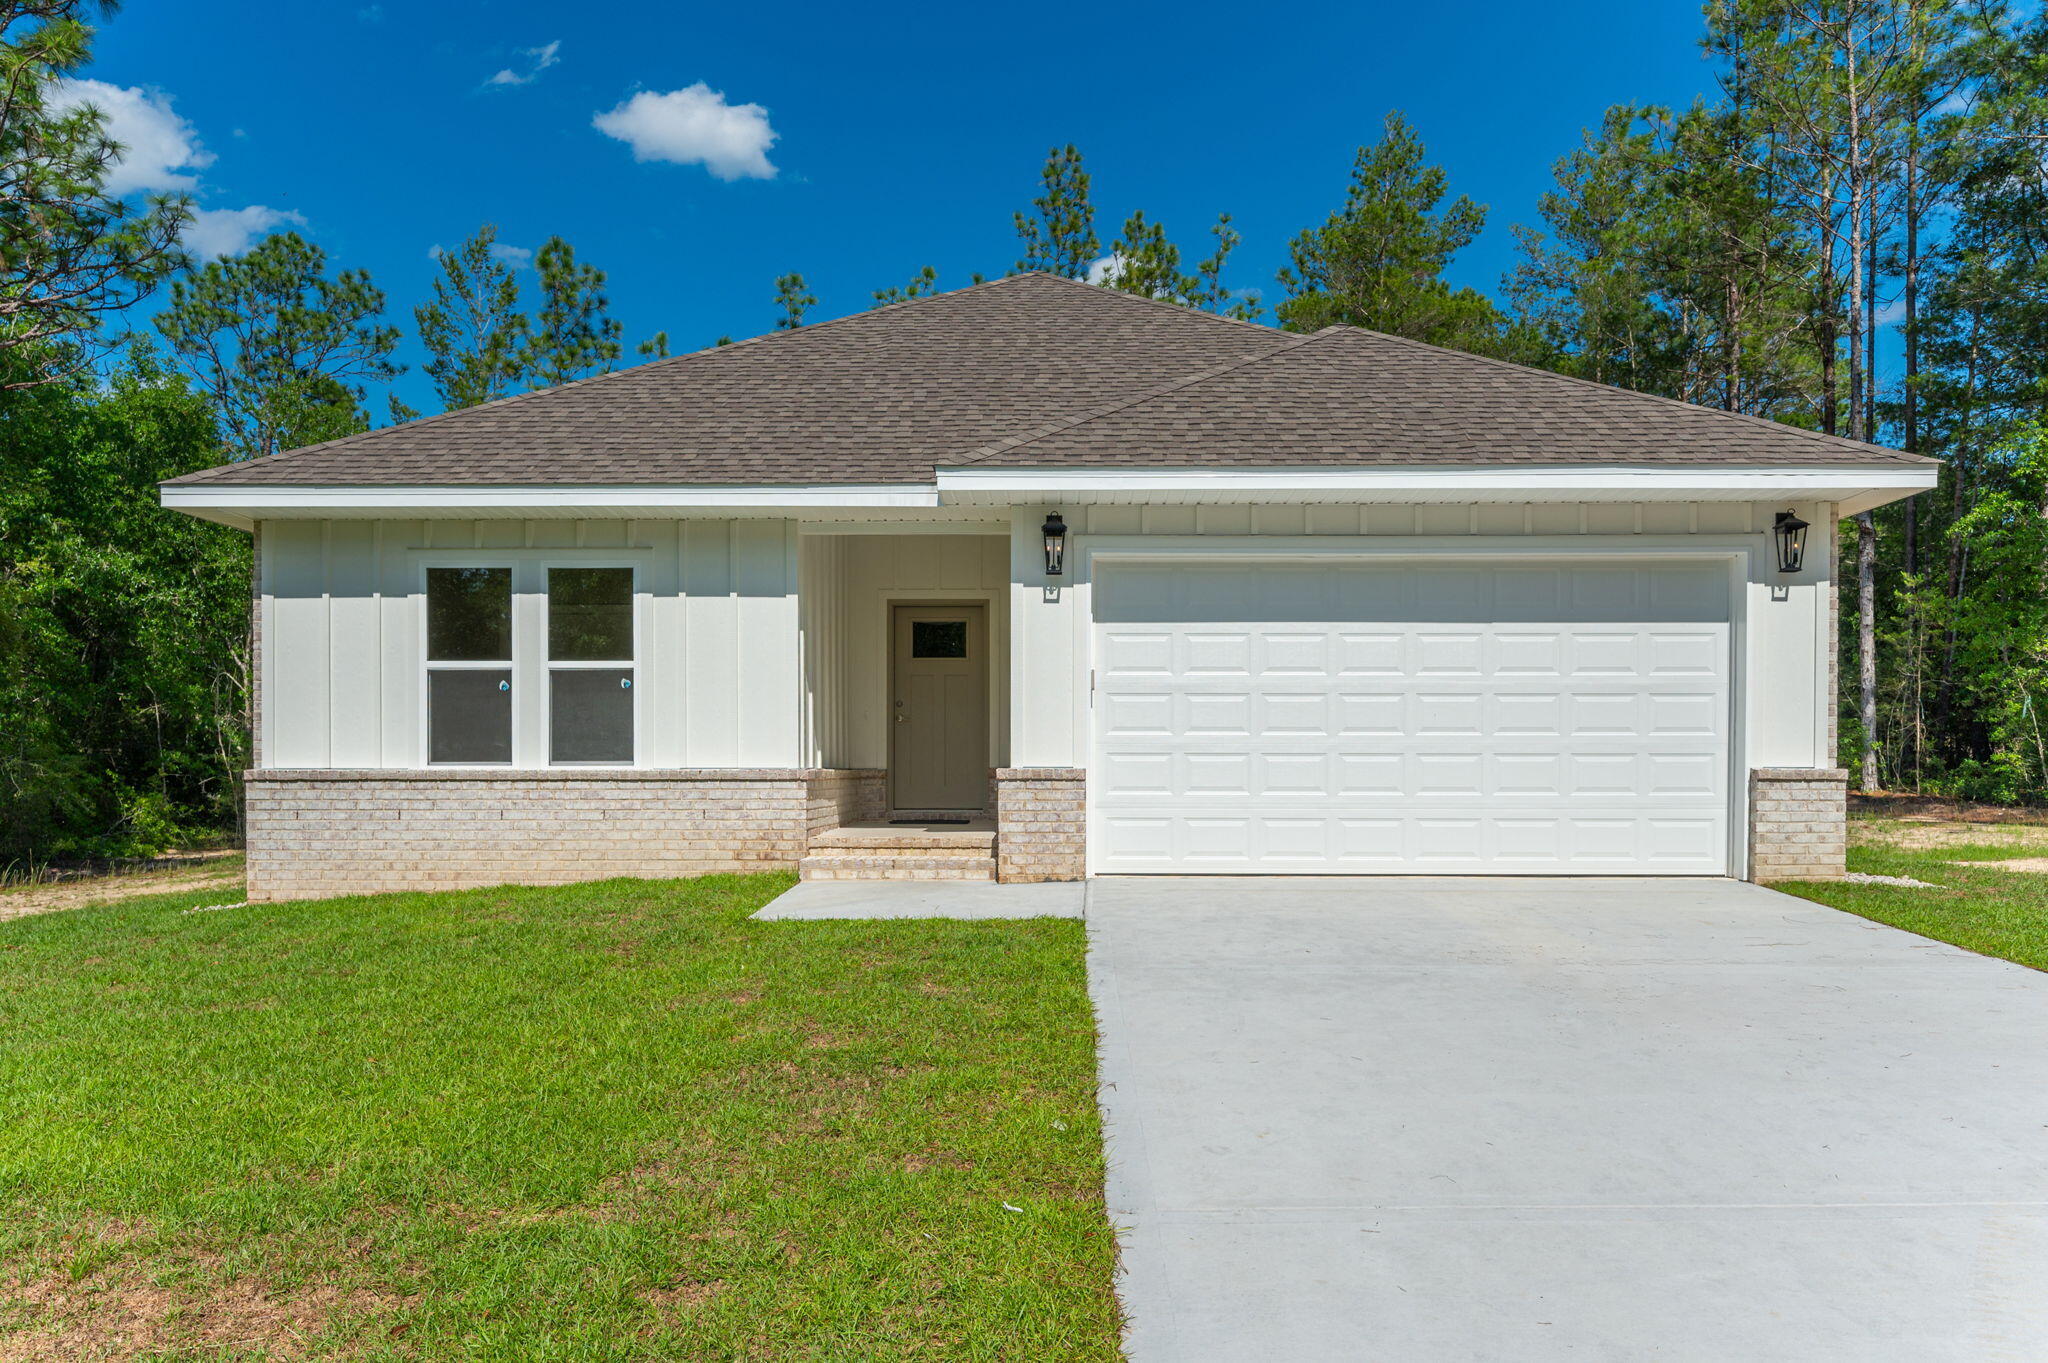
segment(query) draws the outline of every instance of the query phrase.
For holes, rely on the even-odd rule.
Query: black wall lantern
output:
[[[1801,569],[1808,524],[1791,511],[1777,513],[1774,531],[1780,573],[1796,573]]]
[[[1049,513],[1042,527],[1046,575],[1051,576],[1063,575],[1064,547],[1067,528],[1060,512]]]

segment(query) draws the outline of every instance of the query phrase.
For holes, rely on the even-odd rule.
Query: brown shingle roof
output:
[[[1290,339],[1275,330],[1039,274],[1030,273],[656,362],[551,389],[172,480],[226,485],[473,484],[783,484],[931,482],[935,463],[1115,397],[1134,397],[1184,376],[1272,349]]]
[[[1424,465],[1710,465],[1727,467],[1930,464],[1920,456],[1354,328],[1338,325],[1133,400],[1108,403],[1085,415],[1012,437],[964,456],[957,464],[984,467],[1286,467]]]
[[[1918,457],[1345,327],[1303,337],[1037,273],[887,307],[173,480],[212,485],[735,485],[932,482],[936,465],[1182,467],[1446,464],[1705,464],[1722,466],[1923,463]]]

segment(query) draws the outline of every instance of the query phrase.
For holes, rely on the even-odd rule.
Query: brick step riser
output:
[[[994,859],[994,850],[985,848],[871,848],[813,847],[804,854],[811,859],[928,861],[937,860],[972,862]]]
[[[822,870],[899,869],[932,869],[965,870],[993,869],[997,862],[990,856],[849,856],[813,854],[804,858],[801,864]]]
[[[799,869],[800,881],[926,881],[993,882],[996,878],[993,866],[973,870],[949,868],[845,869],[822,869],[802,865]]]
[[[960,855],[984,855],[993,853],[994,839],[991,835],[978,839],[903,838],[870,837],[862,838],[831,837],[811,839],[809,846],[813,853],[878,855],[929,853]]]

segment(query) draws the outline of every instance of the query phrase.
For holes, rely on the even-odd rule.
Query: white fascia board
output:
[[[937,490],[930,484],[742,486],[467,486],[463,485],[311,486],[189,484],[160,486],[162,506],[217,520],[381,516],[416,518],[443,516],[618,516],[649,517],[705,511],[772,513],[795,508],[936,508]]]
[[[1171,495],[1227,496],[1254,500],[1262,494],[1304,498],[1412,500],[1515,500],[1601,498],[1665,500],[1751,496],[1827,500],[1875,494],[1884,502],[1935,486],[1936,466],[1893,466],[1732,468],[1598,467],[1539,469],[1526,466],[1344,469],[1024,469],[940,468],[936,476],[941,500],[958,503],[1013,497]]]

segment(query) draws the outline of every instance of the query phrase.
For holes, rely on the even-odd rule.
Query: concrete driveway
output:
[[[1720,880],[1293,879],[1103,879],[1089,883],[1090,970],[1101,1025],[1112,1213],[1125,1228],[1123,1293],[1135,1363],[1349,1360],[1712,1360],[1716,1361],[2048,1360],[2048,977],[1743,884]]]

